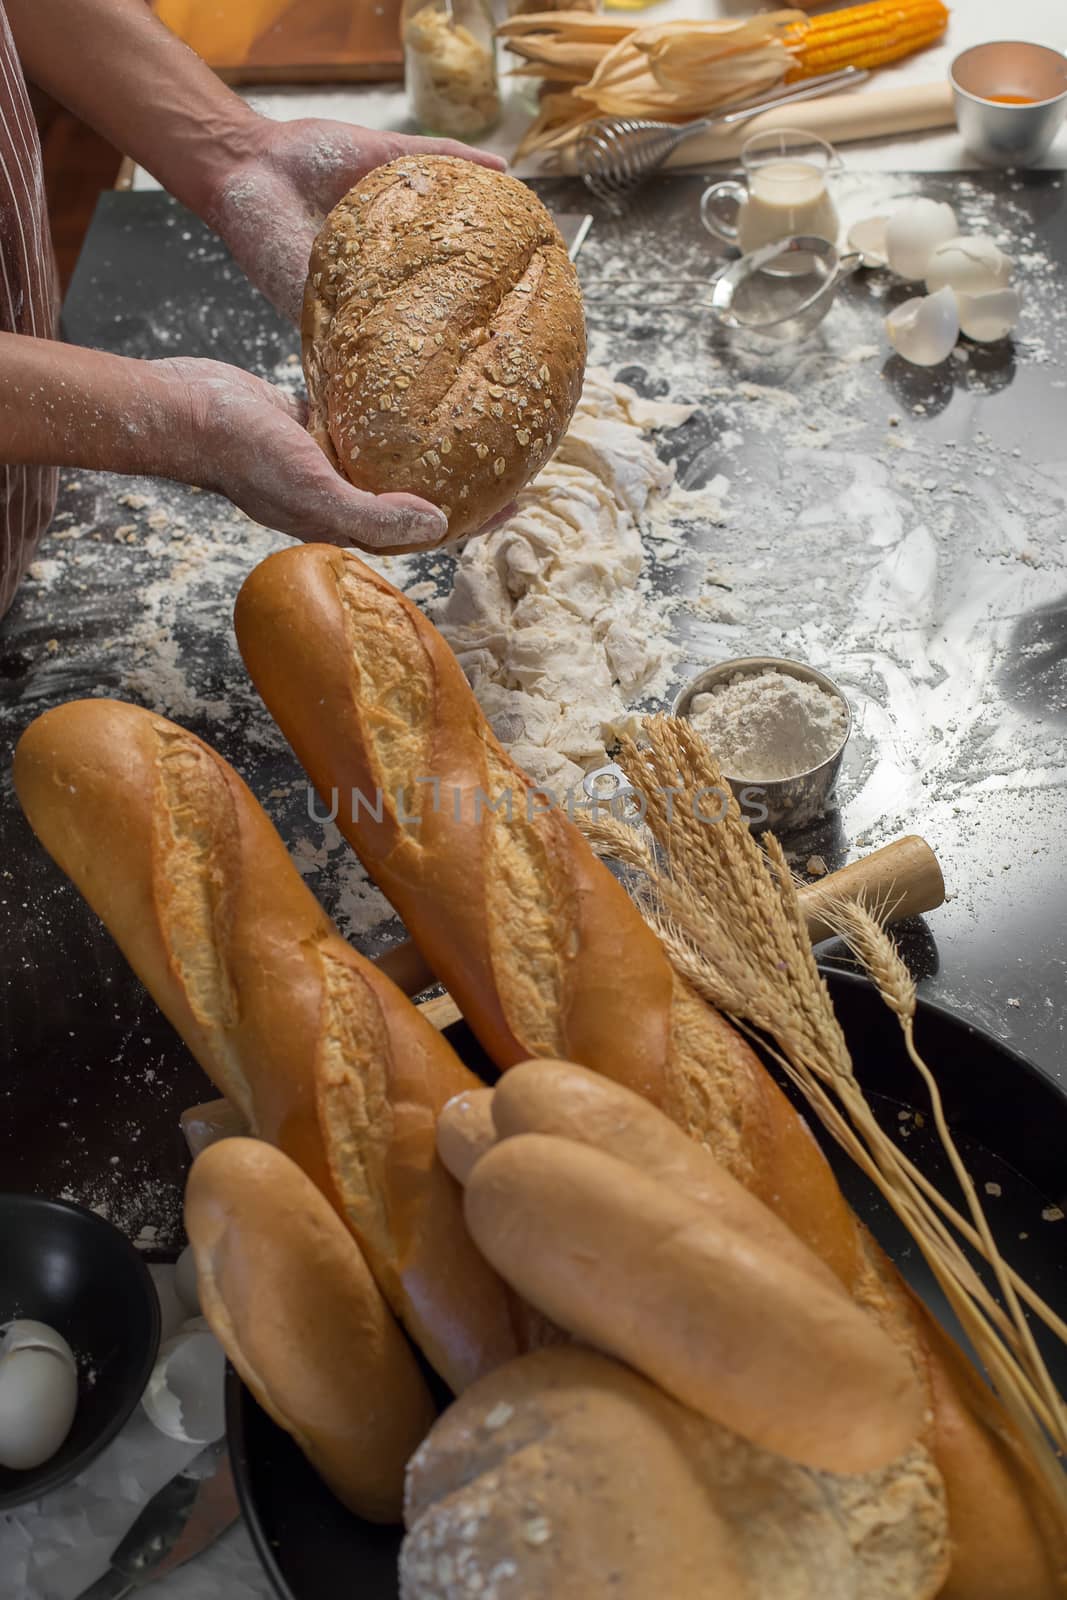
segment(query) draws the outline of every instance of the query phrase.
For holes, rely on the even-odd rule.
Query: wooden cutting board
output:
[[[225,80],[232,83],[288,83],[398,80],[402,77],[403,55],[400,39],[400,17],[403,0],[151,0],[157,15]]]

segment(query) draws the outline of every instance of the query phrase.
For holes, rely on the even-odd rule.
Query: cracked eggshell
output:
[[[851,227],[847,235],[847,243],[850,248],[860,253],[864,268],[880,268],[887,264],[887,256],[886,235],[889,218],[884,216],[875,216],[859,220]]]
[[[906,203],[890,216],[886,231],[886,252],[889,266],[896,273],[909,280],[919,280],[925,277],[933,251],[940,245],[958,236],[958,224],[952,208],[945,203],[920,197]]]
[[[1020,314],[1021,300],[1018,292],[1008,287],[977,294],[956,293],[960,329],[967,337],[977,342],[993,342],[1005,338],[1014,330]]]
[[[77,1364],[67,1341],[48,1325],[29,1320],[19,1320],[7,1325],[0,1340],[0,1467],[23,1472],[41,1466],[55,1455],[68,1436],[75,1417],[78,1389]]]
[[[220,1438],[225,1431],[225,1407],[224,1388],[225,1358],[222,1348],[201,1319],[186,1324],[186,1330],[163,1346],[142,1400],[143,1409],[156,1427],[169,1438],[186,1443],[209,1444]]]
[[[961,235],[937,246],[931,256],[926,276],[926,287],[931,294],[947,285],[962,294],[980,294],[1007,287],[1011,277],[1013,265],[1011,258],[1002,252],[993,239],[984,235]]]
[[[947,287],[933,295],[912,298],[893,310],[886,318],[886,331],[893,346],[906,361],[919,366],[935,366],[948,358],[961,331],[955,293]]]

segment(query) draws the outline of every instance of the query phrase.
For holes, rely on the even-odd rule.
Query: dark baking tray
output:
[[[1059,1315],[1067,1317],[1067,1220],[1045,1221],[1042,1211],[1055,1205],[1067,1210],[1067,1176],[1062,1155],[1067,1143],[1067,1096],[1027,1061],[984,1032],[939,1006],[920,1000],[916,1035],[920,1050],[935,1067],[951,1125],[1005,1256]],[[365,1600],[396,1600],[400,1531],[367,1524],[346,1511],[323,1485],[290,1438],[271,1421],[231,1373],[228,1401],[229,1437],[233,1468],[245,1517],[271,1583],[281,1600],[323,1600],[341,1593]],[[927,1109],[924,1093],[906,1056],[897,1027],[870,983],[854,974],[828,971],[825,975],[861,1081],[884,1125],[895,1130],[915,1164],[948,1195],[959,1197],[930,1119],[917,1128],[913,1112]],[[953,1319],[914,1243],[873,1187],[832,1142],[822,1139],[849,1201],[897,1263],[909,1283],[954,1332]],[[1044,1351],[1059,1387],[1067,1390],[1067,1353],[1050,1339]],[[464,1054],[470,1037],[461,1025],[449,1035]]]

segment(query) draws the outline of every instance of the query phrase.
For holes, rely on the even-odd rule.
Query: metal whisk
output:
[[[576,148],[577,170],[595,198],[608,203],[620,201],[659,169],[676,148],[697,134],[743,122],[764,110],[843,90],[865,81],[870,74],[861,69],[846,68],[761,95],[725,112],[680,125],[646,119],[611,118],[594,121],[582,129]]]

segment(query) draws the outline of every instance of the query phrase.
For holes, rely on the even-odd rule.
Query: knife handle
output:
[[[113,1568],[109,1568],[95,1583],[78,1595],[77,1600],[123,1600],[133,1592],[134,1586],[126,1576]]]

